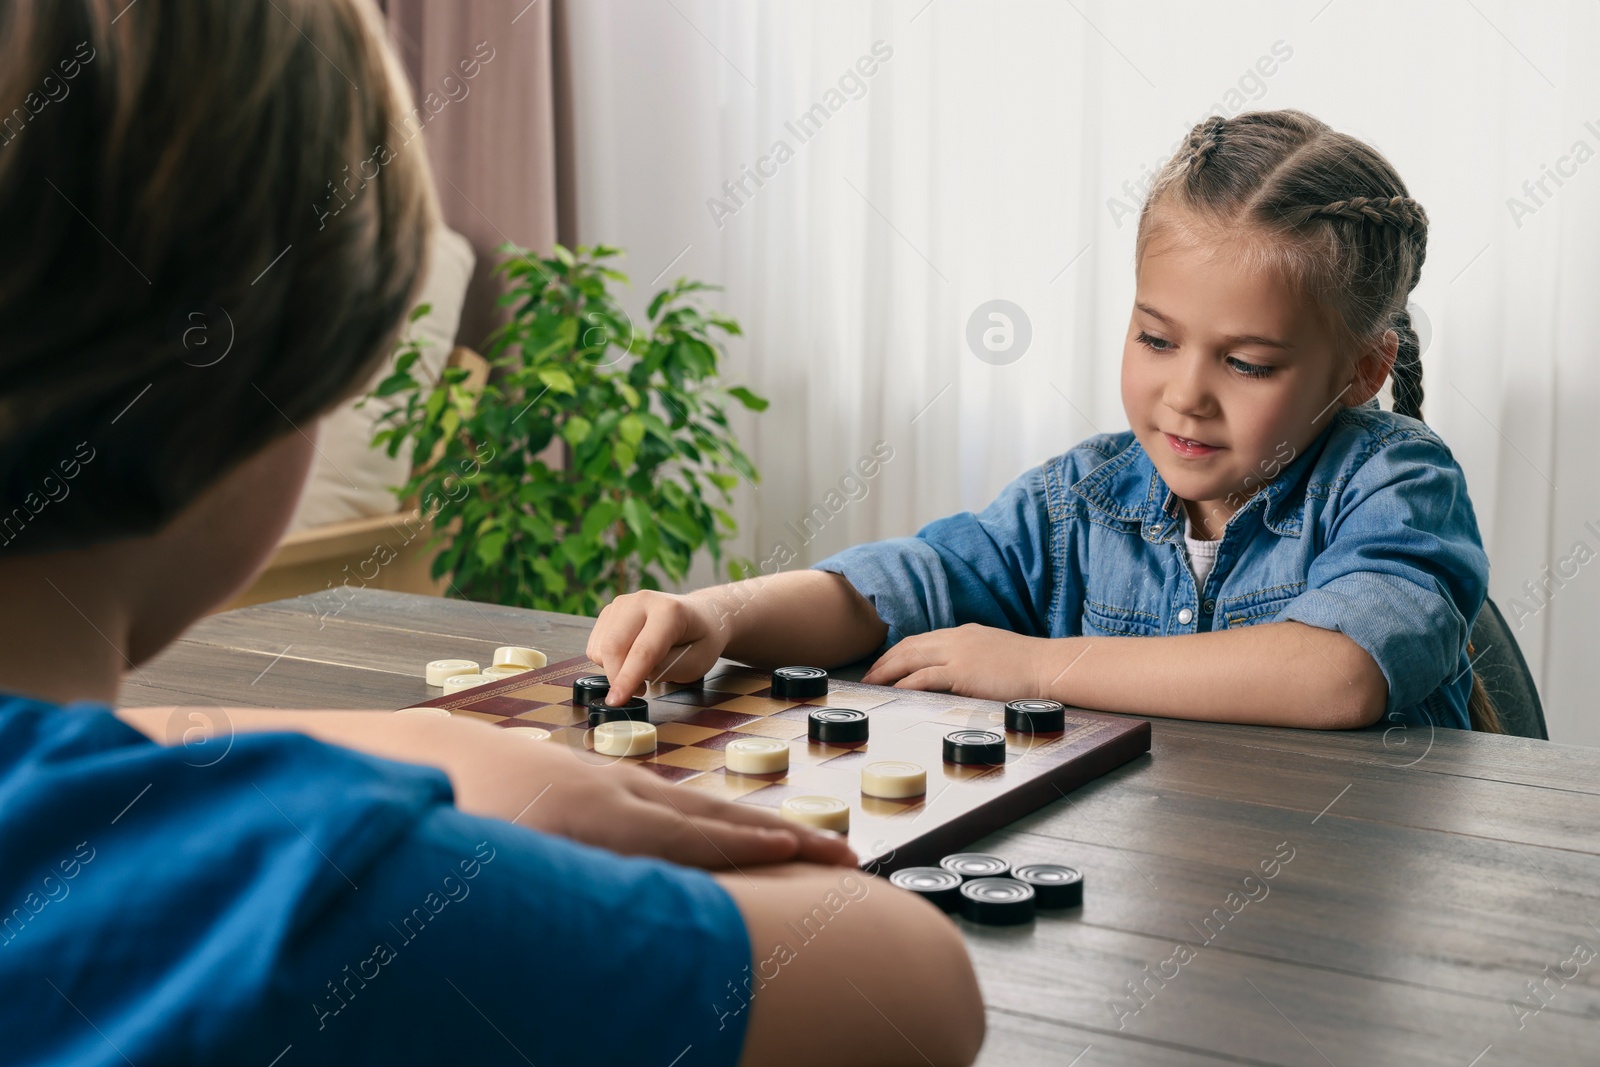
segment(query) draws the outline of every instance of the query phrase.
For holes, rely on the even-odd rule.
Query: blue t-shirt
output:
[[[456,810],[445,774],[335,747],[298,734],[249,734],[190,748],[157,745],[97,704],[57,705],[0,696],[0,1039],[7,1064],[301,1064],[339,1062],[443,1064],[734,1064],[741,1052],[748,1013],[728,991],[742,987],[751,959],[748,935],[734,902],[708,874],[653,860],[629,858]]]
[[[1018,477],[984,512],[954,515],[928,524],[915,535],[850,548],[816,564],[816,568],[841,574],[870,601],[889,628],[889,645],[909,635],[974,622],[1039,637],[1173,635],[1291,620],[1344,633],[1372,656],[1388,682],[1387,722],[1469,728],[1467,703],[1473,681],[1467,638],[1487,595],[1488,567],[1463,473],[1444,442],[1422,422],[1368,406],[1341,409],[1301,456],[1286,446],[1260,469],[1256,490],[1227,523],[1205,586],[1199,589],[1184,554],[1182,505],[1131,432],[1099,435]]]

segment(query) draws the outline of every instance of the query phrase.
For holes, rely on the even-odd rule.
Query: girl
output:
[[[1281,110],[1205,119],[1157,177],[1141,214],[1136,247],[1136,295],[1122,361],[1122,393],[1130,431],[1093,437],[1016,479],[986,510],[937,520],[911,536],[850,548],[801,573],[778,574],[679,596],[647,591],[620,597],[602,612],[587,651],[613,678],[612,700],[628,698],[646,679],[693,680],[723,654],[753,663],[841,664],[878,652],[866,682],[1003,700],[1039,695],[1098,709],[1217,721],[1317,728],[1358,728],[1380,720],[1498,730],[1497,719],[1467,659],[1469,628],[1486,599],[1487,565],[1462,472],[1444,443],[1420,419],[1422,367],[1406,304],[1426,258],[1427,215],[1379,152],[1300,111]],[[1395,412],[1379,411],[1375,397],[1392,376]]]

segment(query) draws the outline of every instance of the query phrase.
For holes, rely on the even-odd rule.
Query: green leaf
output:
[[[479,538],[475,546],[475,553],[478,559],[486,566],[491,566],[499,561],[508,540],[509,532],[499,528]]]
[[[398,371],[382,380],[370,396],[377,398],[385,398],[401,392],[412,391],[418,388],[419,383],[409,374],[402,371]]]
[[[539,380],[552,392],[565,395],[576,395],[576,388],[572,378],[566,371],[558,368],[545,368],[537,371]]]
[[[599,502],[589,509],[583,518],[580,535],[585,541],[596,541],[609,531],[622,512],[622,505],[610,498]]]
[[[737,386],[726,390],[729,394],[742,403],[745,408],[759,412],[764,411],[769,407],[769,401],[755,394],[743,386]]]
[[[690,557],[687,553],[682,552],[664,541],[660,546],[658,557],[663,567],[671,578],[675,581],[682,581],[687,575]]]
[[[638,558],[642,564],[648,564],[656,561],[661,547],[660,537],[656,527],[652,525],[646,527],[643,533],[639,535],[639,540],[637,550]]]
[[[428,303],[422,303],[412,310],[408,318],[408,324],[413,324],[428,314],[432,311],[432,305]]]
[[[662,290],[654,297],[648,306],[646,313],[646,317],[651,320],[655,320],[661,307],[672,295],[669,290]]]
[[[704,539],[704,533],[689,519],[680,513],[674,512],[661,512],[655,517],[661,526],[691,548],[698,546]]]
[[[601,546],[595,543],[579,539],[568,537],[561,542],[558,550],[570,563],[575,570],[580,570],[600,551]]]
[[[533,558],[531,565],[536,573],[544,582],[549,591],[558,595],[565,591],[568,583],[563,575],[543,556]]]
[[[537,514],[525,513],[518,516],[518,527],[538,545],[545,545],[557,541],[555,527],[551,522]]]
[[[623,501],[622,512],[624,520],[634,535],[642,540],[646,537],[647,533],[654,533],[648,511],[639,497],[630,496]]]
[[[582,416],[572,415],[562,428],[562,435],[569,443],[575,447],[587,440],[590,435],[592,424]]]
[[[617,430],[623,441],[636,447],[645,435],[645,425],[638,415],[630,414],[621,418],[617,426]]]

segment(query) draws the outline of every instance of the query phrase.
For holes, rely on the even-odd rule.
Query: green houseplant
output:
[[[420,462],[397,496],[421,499],[441,550],[432,567],[435,578],[447,574],[459,596],[498,603],[593,616],[615,594],[685,579],[695,554],[703,550],[721,565],[724,544],[738,529],[726,507],[740,476],[755,482],[759,476],[728,426],[729,400],[759,413],[768,402],[742,386],[725,387],[717,377],[724,337],[741,333],[735,320],[698,308],[690,294],[718,288],[683,278],[657,293],[647,307],[647,328],[637,328],[608,291],[608,282],[626,283],[626,276],[605,263],[620,252],[608,246],[555,248],[547,259],[507,244],[498,271],[507,277],[511,320],[493,335],[484,354],[491,368],[488,384],[473,390],[463,368],[447,368],[435,386],[419,382],[410,372],[420,354],[414,342],[402,344],[395,371],[372,394],[391,405],[373,442],[393,455],[409,439]],[[564,442],[564,465],[550,466],[538,457],[554,439]],[[749,561],[728,559],[729,577],[750,573]]]

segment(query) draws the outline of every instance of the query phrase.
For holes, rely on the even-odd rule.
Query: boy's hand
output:
[[[701,679],[720,657],[731,635],[726,627],[719,625],[711,605],[693,597],[654,591],[640,591],[619,596],[603,609],[589,637],[585,654],[609,676],[611,687],[605,702],[618,705],[640,691],[647,680],[685,682]]]
[[[919,690],[945,691],[975,698],[1005,701],[1027,697],[1049,697],[1077,653],[1062,658],[1060,641],[1023,636],[1004,630],[971,623],[909,637],[889,649],[863,677],[864,683]]]
[[[219,763],[232,751],[234,734],[293,731],[384,758],[436,767],[448,774],[460,811],[495,818],[628,854],[653,856],[688,865],[721,869],[795,861],[855,866],[857,859],[843,837],[785,822],[772,810],[725,801],[662,781],[651,773],[587,751],[579,752],[555,741],[528,741],[481,722],[369,712],[221,708],[191,709],[159,708],[119,708],[118,716],[154,740],[167,745],[207,744],[222,752],[210,764]]]
[[[730,802],[665,782],[646,771],[627,765],[595,766],[550,742],[527,742],[527,748],[540,759],[536,780],[522,780],[529,800],[520,812],[496,813],[521,825],[560,835],[625,854],[653,856],[682,864],[710,869],[727,869],[797,860],[855,867],[857,859],[844,837],[799,826],[781,819],[774,810]]]

